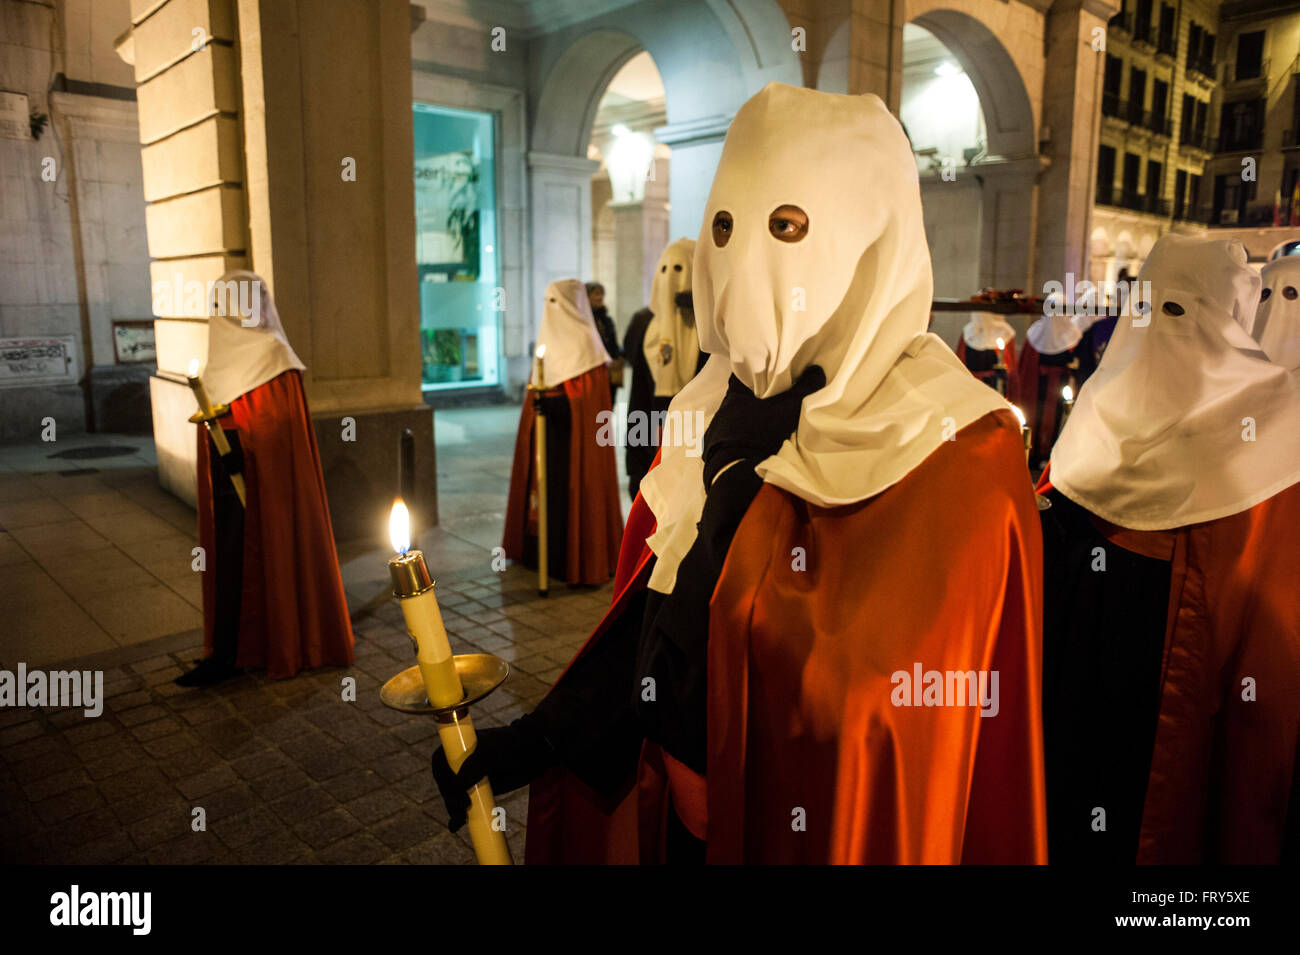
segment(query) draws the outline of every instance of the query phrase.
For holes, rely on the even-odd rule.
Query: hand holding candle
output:
[[[438,732],[451,770],[457,771],[478,744],[467,706],[457,706],[465,700],[465,691],[458,672],[434,592],[434,586],[422,553],[410,548],[409,512],[400,498],[394,504],[390,519],[390,538],[397,555],[388,562],[395,595],[399,599],[408,632],[416,645],[418,667],[438,723]],[[476,855],[481,864],[512,864],[503,831],[493,825],[495,804],[491,786],[482,779],[470,790],[469,831]]]
[[[223,429],[216,419],[228,409],[224,405],[219,409],[213,406],[199,374],[199,359],[192,358],[188,367],[187,381],[199,407],[199,414],[189,420],[203,423],[207,429],[215,450],[224,461],[231,481],[242,504],[246,506],[246,490],[243,475],[235,465],[231,447]]]

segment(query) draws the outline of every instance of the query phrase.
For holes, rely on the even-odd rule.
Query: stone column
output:
[[[897,115],[900,109],[903,65],[902,30],[905,20],[905,0],[852,0],[849,43],[848,94],[874,93],[883,99],[891,112]]]
[[[149,384],[160,481],[164,487],[193,504],[195,497],[195,427],[186,420],[197,408],[183,377],[191,360],[206,361],[206,286],[230,268],[246,267],[248,238],[238,117],[239,85],[233,0],[131,0],[132,30],[117,49],[135,70],[147,230],[158,371]]]
[[[609,303],[611,314],[623,318],[629,316],[647,303],[645,289],[647,277],[645,263],[648,252],[644,201],[612,202],[608,205],[614,218],[614,241],[617,300]]]
[[[1115,0],[1056,0],[1047,14],[1042,123],[1050,132],[1050,143],[1045,150],[1051,162],[1040,178],[1040,203],[1053,214],[1040,219],[1037,243],[1038,249],[1034,286],[1039,290],[1047,280],[1064,281],[1067,272],[1081,279],[1088,274],[1087,261],[1094,197],[1100,116],[1099,101],[1104,72],[1105,52],[1093,50],[1094,29],[1105,30],[1107,19],[1119,9]]]
[[[700,232],[703,215],[727,130],[733,117],[720,115],[659,127],[654,132],[656,140],[671,147],[669,191],[670,201],[669,241],[684,237],[696,239]]]
[[[535,341],[540,320],[543,291],[550,282],[562,279],[590,280],[592,267],[591,179],[600,166],[600,162],[580,157],[531,151],[527,155],[532,216],[533,287],[526,290],[532,334],[529,341]]]
[[[292,0],[132,0],[134,57],[137,71],[150,252],[156,284],[175,275],[204,284],[231,267],[246,266],[261,274],[273,292],[287,335],[307,367],[305,382],[314,417],[336,536],[381,541],[386,535],[387,512],[397,488],[397,452],[402,431],[410,427],[416,438],[416,496],[410,503],[417,527],[437,522],[431,410],[421,400],[415,253],[409,4],[403,0],[315,0],[309,9]],[[191,357],[202,356],[207,334],[201,300],[161,309],[157,294],[159,375],[154,382],[155,431],[164,486],[192,499],[194,430],[184,421],[193,404],[179,379]]]
[[[983,183],[982,236],[980,247],[980,284],[994,288],[1018,288],[1032,292],[1035,272],[1035,239],[1038,229],[1041,198],[1039,182],[1045,163],[1041,157],[1032,156],[1019,159],[978,165],[960,170],[958,175],[976,175]]]

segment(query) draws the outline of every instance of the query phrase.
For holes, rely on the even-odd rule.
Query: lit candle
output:
[[[1026,459],[1028,461],[1031,449],[1031,429],[1027,423],[1027,419],[1022,410],[1016,404],[1011,404],[1010,407],[1019,423],[1023,442]]]
[[[1026,463],[1029,464],[1032,444],[1032,431],[1022,410],[1015,404],[1009,405],[1019,423],[1024,447]],[[1051,505],[1049,499],[1038,493],[1035,488],[1035,497],[1038,510],[1047,510]],[[1031,487],[1033,483],[1033,476],[1031,471]]]
[[[535,387],[540,389],[545,387],[544,366],[544,357],[546,350],[546,345],[540,345],[536,348],[535,355],[534,378]]]
[[[388,562],[395,595],[399,600],[409,635],[416,644],[418,665],[430,704],[436,709],[448,709],[445,714],[437,714],[439,735],[450,768],[456,772],[476,747],[477,739],[467,708],[454,709],[466,696],[453,657],[449,641],[434,592],[434,584],[421,551],[410,549],[410,523],[408,509],[400,499],[394,503],[390,519],[390,538],[397,555]],[[469,791],[471,805],[468,816],[469,833],[479,864],[512,864],[504,833],[493,826],[494,798],[488,781],[484,778]]]
[[[199,375],[199,361],[196,356],[189,361],[187,380],[194,394],[200,410],[204,415],[210,415],[212,411],[212,406],[204,385]]]

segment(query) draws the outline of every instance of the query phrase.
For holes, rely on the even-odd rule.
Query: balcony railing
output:
[[[1166,55],[1172,57],[1176,55],[1176,34],[1171,30],[1162,30],[1158,35],[1156,43],[1158,54]]]
[[[1143,125],[1154,133],[1161,136],[1168,137],[1171,135],[1171,120],[1169,116],[1151,111],[1144,112],[1144,120]]]
[[[1263,130],[1247,130],[1243,132],[1221,132],[1218,142],[1217,152],[1223,153],[1248,151],[1262,148],[1263,142]]]
[[[1124,189],[1116,190],[1112,184],[1098,184],[1096,198],[1097,204],[1122,208],[1133,211],[1157,215],[1163,217],[1170,217],[1171,201],[1155,196],[1150,196],[1140,193],[1133,189]]]
[[[1121,32],[1132,35],[1134,14],[1133,11],[1120,12],[1108,20],[1108,29]]]
[[[1213,82],[1215,75],[1215,69],[1212,57],[1208,57],[1199,54],[1195,55],[1189,55],[1184,72],[1189,75],[1199,75]]]
[[[1233,83],[1266,80],[1269,75],[1269,58],[1265,58],[1255,64],[1243,64],[1240,60],[1235,64],[1232,76]]]
[[[1142,108],[1142,101],[1139,99],[1131,99],[1126,103],[1125,117],[1130,124],[1141,126],[1145,126],[1144,119],[1144,112]]]
[[[1133,27],[1131,32],[1133,43],[1144,43],[1150,45],[1154,44],[1153,35],[1153,26],[1151,20],[1148,18],[1144,20],[1134,20]]]
[[[1102,112],[1103,116],[1120,118],[1121,114],[1121,101],[1119,95],[1116,93],[1104,91],[1102,95]]]
[[[1184,126],[1180,135],[1180,145],[1187,146],[1204,151],[1210,152],[1209,137],[1205,130],[1200,130]]]
[[[1289,149],[1300,148],[1300,130],[1294,129],[1288,129],[1283,133],[1282,148]]]

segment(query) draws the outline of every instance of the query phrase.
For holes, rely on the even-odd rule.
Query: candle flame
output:
[[[1072,402],[1074,399],[1074,394],[1073,390],[1069,384],[1063,386],[1061,393],[1063,400],[1067,402]]]
[[[538,345],[535,352],[535,357],[538,359],[543,359],[546,351],[546,345]]]
[[[998,350],[1000,351],[1004,349],[1005,345],[1004,339],[1001,337],[996,338],[996,345]]]
[[[188,367],[188,377],[192,378],[197,377],[200,365],[198,357],[195,357],[190,360]]]
[[[1019,423],[1022,428],[1026,426],[1027,422],[1026,416],[1020,408],[1015,404],[1011,404],[1010,407],[1018,420]]]
[[[389,530],[391,543],[395,551],[400,554],[406,554],[410,548],[410,519],[408,510],[402,499],[396,498],[390,516]]]

